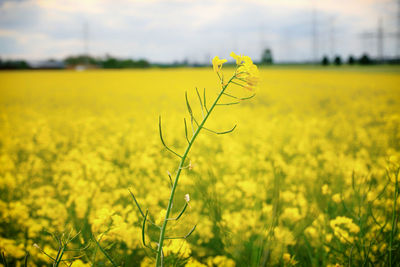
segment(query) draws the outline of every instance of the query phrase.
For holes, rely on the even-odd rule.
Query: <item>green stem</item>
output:
[[[396,208],[398,189],[398,179],[399,169],[398,169],[395,175],[395,188],[393,206],[392,211],[391,230],[390,234],[389,253],[389,266],[392,266],[392,250],[393,238],[395,230],[396,224]]]
[[[223,85],[221,90],[219,94],[203,119],[194,133],[190,141],[187,146],[185,151],[181,159],[177,172],[171,191],[169,200],[165,217],[163,224],[161,228],[160,234],[157,251],[156,262],[156,267],[161,266],[161,257],[166,228],[168,221],[169,215],[171,211],[175,192],[179,179],[182,170],[186,159],[189,152],[196,138],[200,132],[208,118],[213,110],[217,105],[217,103],[223,94],[225,90],[232,81],[234,79],[235,75],[228,81],[227,85]]]
[[[61,251],[56,259],[56,260],[53,266],[56,267],[58,267],[60,263],[62,260],[63,255],[65,250],[65,246],[67,245],[63,245]]]

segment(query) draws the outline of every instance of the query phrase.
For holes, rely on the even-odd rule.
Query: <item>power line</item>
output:
[[[397,19],[397,23],[396,40],[396,58],[400,58],[400,0],[398,0]]]
[[[335,29],[334,27],[335,17],[332,17],[329,22],[330,22],[330,39],[329,37],[330,43],[330,52],[331,58],[334,58],[335,54]]]
[[[89,62],[88,63],[89,55],[89,26],[87,21],[86,20],[83,24],[83,39],[84,49],[85,63],[86,67],[88,66]]]
[[[372,39],[376,41],[376,47],[377,51],[376,52],[376,56],[379,61],[383,61],[384,59],[384,39],[392,36],[388,35],[385,35],[384,27],[382,18],[379,18],[376,30],[376,32],[365,32],[360,35],[360,37],[364,42]]]
[[[379,61],[383,61],[384,57],[384,52],[383,54],[384,48],[384,32],[382,22],[382,18],[379,18],[378,22],[377,35],[377,53],[378,59]]]
[[[313,62],[317,62],[318,60],[318,47],[317,28],[317,22],[316,11],[315,6],[313,6],[312,13],[312,26],[311,24],[312,30],[312,49],[311,53],[313,58],[312,59]]]

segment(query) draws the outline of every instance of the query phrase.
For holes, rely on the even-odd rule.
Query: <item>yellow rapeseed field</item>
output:
[[[167,240],[164,249],[166,266],[348,266],[383,266],[400,262],[400,205],[398,176],[400,163],[400,73],[363,70],[282,69],[260,68],[261,82],[254,98],[239,105],[218,106],[207,123],[208,127],[222,131],[238,126],[230,135],[215,135],[205,131],[200,134],[189,156],[190,166],[182,172],[172,211],[177,215],[185,202],[185,195],[190,194],[189,206],[180,221],[169,223],[169,235],[183,236],[197,224],[195,232],[186,240]],[[209,102],[215,98],[220,84],[211,67],[200,69],[122,70],[0,72],[0,248],[9,266],[23,266],[25,255],[29,253],[28,266],[49,266],[58,251],[58,239],[77,234],[64,255],[66,266],[109,266],[110,262],[93,241],[93,236],[117,264],[128,266],[154,266],[154,253],[142,245],[142,218],[127,189],[132,191],[143,209],[148,209],[152,222],[161,223],[170,192],[170,181],[167,174],[176,170],[178,160],[161,145],[158,130],[158,116],[162,114],[164,140],[180,152],[186,145],[183,118],[188,118],[184,96],[186,90],[195,113],[202,113],[196,104],[195,87],[206,90]],[[158,235],[150,224],[146,230],[146,240],[155,247]],[[244,88],[233,88],[230,92],[243,97],[250,95]],[[233,69],[225,68],[227,76]]]

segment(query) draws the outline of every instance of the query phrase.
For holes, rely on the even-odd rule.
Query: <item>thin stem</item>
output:
[[[111,263],[114,266],[112,267],[116,267],[118,266],[114,261],[110,255],[105,251],[106,250],[102,248],[97,240],[93,234],[92,235],[93,239],[95,242],[97,246],[101,251],[107,258]],[[100,241],[101,239],[103,237],[100,237]]]
[[[395,188],[393,204],[392,212],[391,229],[390,235],[389,252],[389,266],[392,266],[392,251],[393,237],[395,232],[396,222],[396,216],[397,218],[396,212],[396,208],[398,189],[398,178],[399,170],[400,170],[399,168],[395,174]]]
[[[235,82],[232,81],[232,83],[242,87],[246,86],[245,85]]]
[[[219,94],[201,122],[198,126],[186,148],[184,153],[181,159],[170,195],[165,217],[163,224],[161,228],[159,240],[158,245],[156,260],[156,267],[161,266],[162,262],[162,252],[163,244],[165,237],[165,233],[168,220],[172,207],[174,196],[179,179],[181,172],[188,154],[193,144],[208,118],[213,110],[217,105],[218,102],[226,89],[230,83],[231,83],[235,76],[233,76],[226,85],[222,85],[222,88]],[[187,94],[185,94],[186,100],[187,98]],[[188,108],[191,112],[191,110],[188,105]],[[187,103],[188,104],[188,100]]]
[[[67,245],[63,245],[63,248],[62,246],[61,250],[59,254],[59,256],[60,257],[56,258],[56,261],[53,266],[56,267],[58,267],[60,262],[62,261],[62,258],[64,254],[65,246]]]
[[[30,255],[29,252],[26,252],[26,255],[24,261],[24,267],[28,267],[27,262],[28,264],[28,259]]]

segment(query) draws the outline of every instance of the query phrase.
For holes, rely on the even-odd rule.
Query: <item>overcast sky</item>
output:
[[[226,58],[231,51],[248,55],[256,59],[260,58],[262,48],[271,47],[275,61],[292,61],[309,60],[316,56],[339,54],[346,58],[350,54],[359,55],[366,50],[373,56],[377,54],[377,42],[375,36],[377,31],[379,18],[381,18],[384,31],[384,52],[386,56],[394,56],[396,52],[395,32],[398,31],[398,0],[228,0],[96,0],[0,0],[0,57],[4,59],[24,58],[30,60],[54,58],[61,59],[68,55],[84,54],[84,25],[87,24],[88,33],[89,53],[94,56],[103,56],[107,54],[120,57],[144,58],[154,62],[169,62],[186,59],[190,61],[206,62],[215,55]],[[313,40],[312,36],[313,8],[315,13],[317,43],[313,52]],[[369,33],[370,38],[362,38],[362,33]]]

